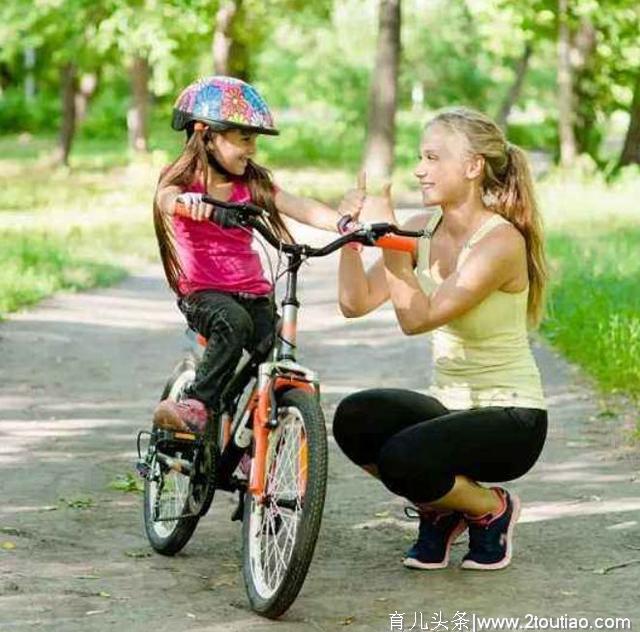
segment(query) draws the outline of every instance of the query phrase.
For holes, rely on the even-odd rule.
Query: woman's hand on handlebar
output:
[[[207,220],[210,218],[214,208],[212,205],[205,203],[202,199],[203,195],[200,193],[186,192],[177,196],[176,203],[182,205],[184,212],[178,213],[189,217],[195,221],[202,221]]]

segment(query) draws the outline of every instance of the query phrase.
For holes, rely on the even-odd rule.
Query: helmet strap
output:
[[[207,151],[207,157],[209,165],[220,174],[226,177],[231,178],[238,178],[226,169],[217,159],[214,154]]]

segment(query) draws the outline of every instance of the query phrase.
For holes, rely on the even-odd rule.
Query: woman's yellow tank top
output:
[[[528,286],[522,292],[512,293],[497,290],[465,314],[432,331],[434,378],[430,393],[450,409],[466,409],[492,406],[546,409],[539,372],[530,349],[527,332],[527,310]],[[433,292],[442,281],[432,278],[429,265],[431,236],[443,216],[439,209],[429,220],[425,237],[419,240],[416,273],[420,286],[427,295]],[[473,247],[493,228],[509,221],[496,214],[484,223],[470,238],[461,251],[455,268],[459,269]]]

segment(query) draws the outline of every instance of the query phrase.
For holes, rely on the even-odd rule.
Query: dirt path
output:
[[[640,476],[637,463],[622,450],[611,448],[609,420],[589,420],[596,413],[595,401],[566,364],[546,349],[537,347],[551,410],[551,432],[543,458],[529,475],[511,485],[525,502],[517,534],[515,562],[508,570],[490,574],[459,571],[456,565],[466,546],[455,546],[451,569],[429,573],[407,572],[399,562],[417,527],[402,516],[403,503],[345,461],[330,437],[331,459],[326,513],[316,556],[303,592],[280,623],[266,622],[249,612],[240,573],[239,525],[228,520],[235,504],[229,495],[220,494],[185,551],[172,560],[151,554],[142,531],[139,495],[110,489],[109,484],[133,469],[135,430],[147,426],[157,393],[182,348],[181,321],[155,268],[110,289],[56,297],[0,326],[0,631],[39,629],[59,631],[122,630],[300,631],[390,631],[392,613],[404,614],[403,630],[420,629],[420,614],[432,630],[434,613],[440,612],[452,631],[454,613],[502,616],[540,616],[631,617],[640,626]],[[305,271],[300,343],[303,361],[323,375],[323,403],[328,421],[341,397],[355,389],[380,385],[423,389],[427,383],[427,341],[402,337],[389,308],[356,322],[346,322],[335,310],[334,261],[325,261]]]

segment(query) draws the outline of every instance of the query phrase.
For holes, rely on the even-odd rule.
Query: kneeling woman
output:
[[[457,536],[468,528],[470,545],[461,565],[464,569],[495,570],[509,565],[512,554],[512,534],[521,507],[518,497],[500,486],[488,487],[477,483],[509,481],[524,475],[538,459],[547,435],[547,415],[539,374],[528,342],[527,325],[536,325],[541,317],[546,274],[541,226],[525,152],[507,141],[498,126],[486,116],[465,108],[445,109],[426,125],[420,149],[420,161],[415,171],[421,187],[425,206],[439,209],[408,221],[407,229],[427,229],[414,255],[389,251],[366,273],[359,252],[346,248],[342,250],[339,277],[341,311],[348,317],[363,316],[391,298],[400,327],[407,336],[433,331],[434,380],[428,396],[401,389],[374,389],[352,394],[340,403],[334,419],[334,438],[348,457],[382,481],[389,490],[410,500],[418,509],[420,520],[418,539],[403,561],[407,567],[422,569],[442,568],[448,565],[450,547]],[[360,210],[356,193],[342,208],[366,221],[396,222],[388,190],[382,197],[367,197]]]

